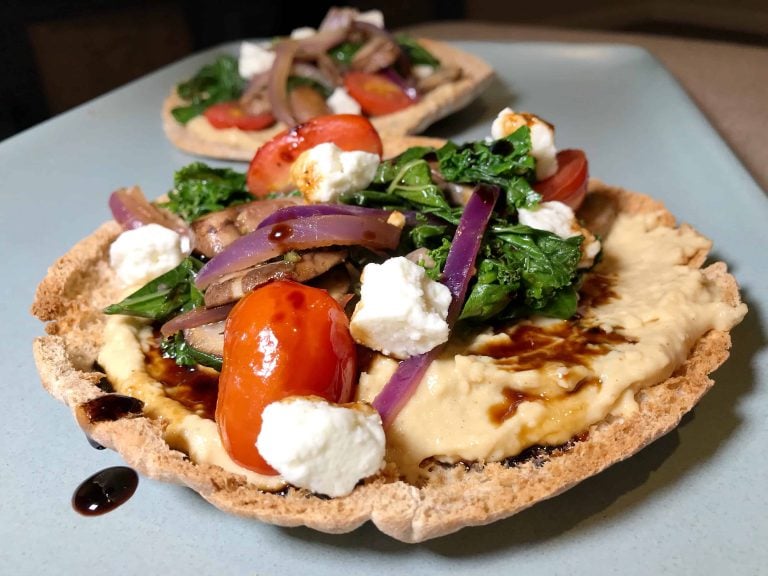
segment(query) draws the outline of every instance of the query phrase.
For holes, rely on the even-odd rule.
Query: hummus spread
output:
[[[586,282],[598,282],[602,295],[583,308],[578,320],[562,321],[532,319],[508,330],[485,329],[481,334],[457,334],[442,356],[431,365],[425,378],[387,432],[387,456],[410,481],[417,481],[423,464],[433,458],[444,462],[502,460],[535,445],[559,445],[582,433],[595,423],[628,415],[638,408],[634,397],[638,390],[666,379],[685,360],[695,342],[711,329],[728,330],[746,314],[745,304],[734,307],[724,302],[715,285],[697,268],[687,265],[693,255],[709,248],[710,242],[688,227],[674,229],[658,225],[658,214],[620,215],[604,243],[603,259]],[[259,475],[239,467],[224,451],[214,422],[195,413],[167,395],[162,384],[150,377],[145,366],[146,342],[152,332],[144,322],[124,316],[108,317],[99,359],[116,391],[143,400],[147,416],[167,421],[166,440],[174,448],[184,451],[193,461],[211,463],[244,476],[262,489],[280,489],[282,478]],[[361,376],[357,399],[371,401],[395,370],[397,361],[377,355]]]
[[[709,241],[688,227],[677,229],[658,226],[656,214],[620,215],[604,244],[603,259],[593,272],[611,280],[611,297],[584,310],[582,318],[572,323],[538,320],[509,331],[486,331],[462,344],[456,343],[429,367],[425,378],[388,430],[388,456],[412,482],[418,478],[421,463],[430,458],[448,462],[504,459],[534,445],[558,445],[587,430],[593,424],[609,418],[620,418],[637,409],[634,394],[644,387],[663,381],[685,360],[695,342],[710,329],[727,330],[740,321],[747,309],[743,304],[735,308],[725,303],[700,270],[687,265],[692,256],[710,245]],[[394,372],[397,362],[379,355],[361,378],[358,394],[361,400],[372,400]],[[523,357],[504,357],[493,351],[522,348],[516,340],[525,326],[524,336],[537,344]]]
[[[270,127],[263,130],[255,131],[251,131],[241,130],[237,128],[224,128],[218,129],[213,127],[205,117],[201,115],[193,118],[185,125],[186,129],[192,134],[206,141],[223,144],[234,147],[256,150],[266,142],[270,140],[281,131],[285,129],[285,125],[281,123],[277,123]]]

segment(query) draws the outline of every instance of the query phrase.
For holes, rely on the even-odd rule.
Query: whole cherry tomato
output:
[[[223,356],[215,418],[224,447],[235,462],[251,470],[264,474],[276,474],[259,453],[255,444],[261,428],[263,410],[268,404],[292,396],[320,396],[331,402],[343,403],[351,400],[356,372],[356,348],[349,331],[348,320],[341,306],[324,290],[289,281],[275,281],[251,292],[237,303],[226,320]]]
[[[286,191],[291,188],[290,170],[291,166],[301,153],[321,143],[332,142],[345,151],[361,150],[381,155],[383,150],[381,140],[378,133],[369,120],[361,116],[352,114],[320,116],[278,134],[271,140],[258,149],[249,166],[247,177],[247,188],[255,197],[262,197],[272,192]]]
[[[369,116],[377,116],[392,113],[410,106],[414,102],[401,87],[388,78],[380,74],[352,71],[344,75],[344,85],[349,95],[359,103],[364,113]]]
[[[266,112],[254,115],[247,113],[237,101],[232,101],[228,102],[220,102],[209,107],[204,111],[204,115],[212,126],[219,129],[228,128],[237,128],[243,130],[250,130],[255,131],[264,129],[274,124],[276,120],[270,112]]]
[[[558,171],[552,176],[533,184],[533,188],[542,195],[544,201],[560,201],[570,206],[573,210],[577,210],[583,201],[586,194],[588,183],[588,162],[585,154],[582,150],[572,149],[566,149],[557,153]]]

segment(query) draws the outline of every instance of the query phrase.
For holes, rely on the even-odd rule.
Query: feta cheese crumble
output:
[[[262,428],[255,444],[262,457],[290,483],[313,492],[333,497],[345,496],[352,492],[359,481],[379,471],[384,464],[385,446],[385,436],[381,419],[378,413],[367,404],[335,405],[316,397],[293,397],[267,405],[262,414]]]
[[[318,32],[314,27],[300,27],[295,29],[291,31],[290,37],[297,40],[304,39],[314,36]]]
[[[559,201],[541,202],[533,209],[526,209],[522,208],[518,210],[518,215],[519,223],[530,227],[536,229],[548,231],[553,233],[564,239],[580,234],[578,227],[574,229],[575,221],[575,215],[572,209],[567,205]]]
[[[186,243],[180,234],[161,225],[152,223],[138,228],[122,232],[110,246],[110,264],[122,282],[128,286],[143,284],[169,271],[179,265],[188,251]]]
[[[343,87],[337,87],[326,101],[333,114],[361,114],[361,106],[355,99],[351,97]]]
[[[372,9],[364,12],[361,12],[354,17],[354,21],[361,22],[371,24],[379,28],[384,29],[384,16],[381,11],[376,9]]]
[[[601,242],[588,230],[580,226],[572,209],[567,205],[559,201],[541,202],[532,210],[522,208],[518,210],[519,223],[537,229],[551,232],[564,239],[580,235],[584,235],[584,240],[581,246],[582,256],[578,267],[590,267],[601,248]]]
[[[492,125],[491,134],[494,139],[499,139],[511,134],[524,125],[529,126],[531,139],[531,155],[536,159],[536,180],[543,180],[555,174],[558,168],[556,156],[557,152],[554,141],[554,127],[535,115],[526,113],[516,113],[511,108],[507,107],[500,111]]]
[[[251,42],[241,42],[238,64],[238,73],[244,78],[248,79],[254,76],[271,70],[275,59],[275,53],[271,48],[271,44],[267,42],[261,42],[257,43]]]
[[[361,151],[344,151],[332,142],[321,144],[303,152],[291,166],[291,178],[308,202],[335,202],[342,193],[364,189],[373,179],[380,161],[378,154]]]
[[[449,328],[446,320],[451,299],[450,291],[446,286],[427,277],[423,267],[403,257],[394,257],[381,264],[372,263],[365,266],[362,276],[361,297],[350,320],[350,331],[355,341],[367,347],[381,352],[386,355],[401,359],[423,353],[448,340]]]

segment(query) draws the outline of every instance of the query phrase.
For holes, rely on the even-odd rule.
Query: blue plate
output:
[[[0,143],[0,246],[5,264],[0,290],[0,358],[3,368],[0,468],[0,565],[6,574],[114,573],[119,574],[314,574],[537,574],[757,574],[768,567],[768,465],[763,453],[768,443],[768,368],[765,333],[768,286],[765,251],[768,246],[768,203],[763,193],[670,75],[643,49],[619,45],[456,42],[457,46],[487,59],[498,73],[490,89],[469,107],[431,127],[427,133],[460,141],[488,136],[492,119],[503,106],[534,112],[556,124],[558,146],[586,149],[593,177],[661,198],[683,222],[691,223],[714,241],[713,257],[726,261],[743,288],[750,312],[733,333],[733,355],[715,375],[718,384],[678,428],[632,458],[575,487],[508,520],[415,545],[400,544],[368,526],[347,535],[326,535],[306,529],[285,529],[225,515],[185,488],[143,479],[134,497],[118,510],[98,518],[79,517],[69,505],[74,488],[93,472],[121,462],[114,452],[92,450],[67,409],[43,391],[31,356],[31,340],[42,333],[42,325],[28,313],[35,287],[53,261],[109,217],[106,198],[117,187],[139,184],[151,198],[170,190],[174,170],[193,160],[166,141],[160,123],[160,105],[171,87],[228,46],[197,54]]]

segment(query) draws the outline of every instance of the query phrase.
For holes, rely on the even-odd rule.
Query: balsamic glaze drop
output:
[[[94,448],[98,450],[104,450],[105,446],[102,445],[97,442],[87,434],[86,433],[86,438],[89,444]]]
[[[119,394],[109,394],[93,399],[81,405],[81,406],[91,423],[107,421],[115,421],[127,416],[133,416],[141,414],[144,405],[142,401],[132,397]]]
[[[84,516],[95,516],[104,514],[113,510],[127,501],[134,493],[138,484],[138,475],[133,469],[123,466],[115,466],[103,470],[86,479],[76,490],[72,498],[73,509]]]

